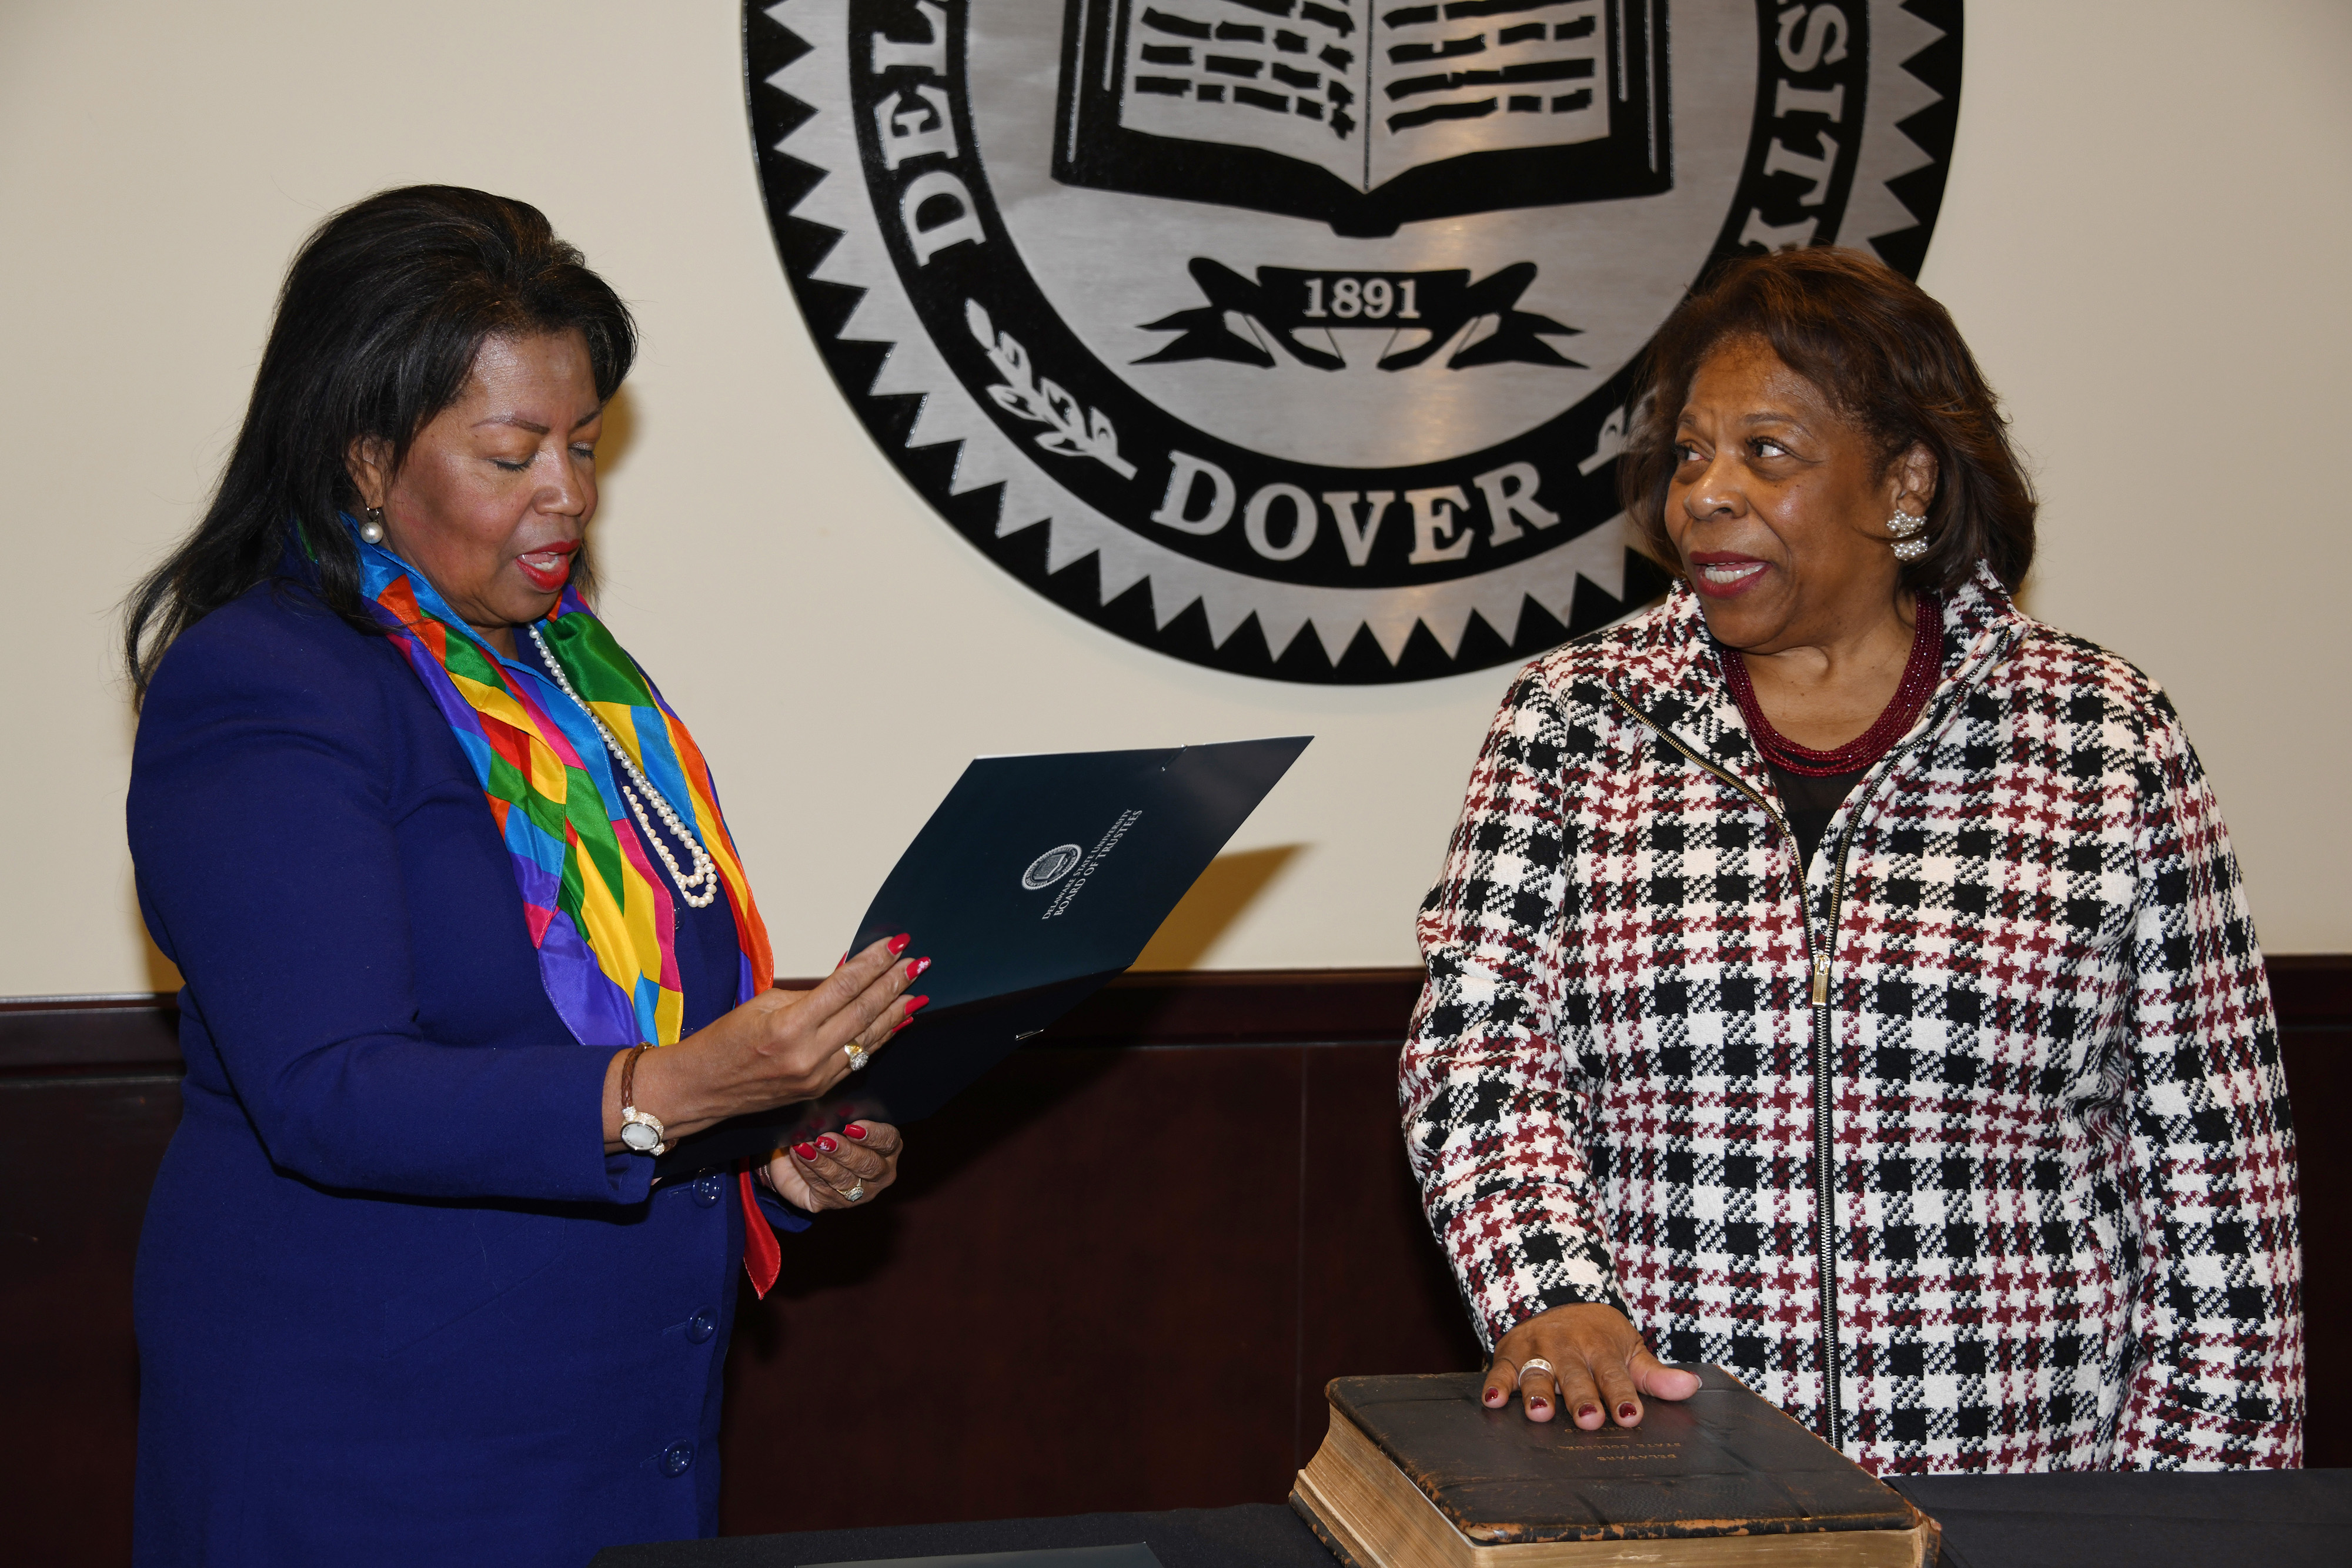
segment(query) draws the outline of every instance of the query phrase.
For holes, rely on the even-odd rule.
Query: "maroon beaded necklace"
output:
[[[1792,774],[1819,778],[1855,772],[1872,767],[1912,727],[1934,690],[1940,674],[1942,647],[1940,602],[1935,595],[1922,592],[1916,599],[1914,641],[1895,695],[1873,726],[1862,735],[1832,752],[1801,747],[1781,736],[1765,716],[1755,695],[1744,659],[1738,651],[1717,645],[1718,661],[1740,710],[1763,755],[1771,765]]]

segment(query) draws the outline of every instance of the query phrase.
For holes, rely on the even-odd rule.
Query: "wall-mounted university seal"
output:
[[[1663,580],[1628,550],[1613,479],[1634,361],[1665,315],[1714,260],[1740,249],[1832,242],[1865,246],[1916,275],[1939,204],[1958,102],[1961,0],[785,0],[746,6],[748,89],[764,193],[786,270],[831,369],[892,461],[967,539],[1057,603],[1143,645],[1251,676],[1347,684],[1428,678],[1522,657],[1625,612]]]

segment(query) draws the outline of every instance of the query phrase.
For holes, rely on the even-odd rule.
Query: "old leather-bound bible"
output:
[[[1715,1568],[1801,1564],[1809,1568],[1921,1568],[1936,1560],[1935,1521],[1719,1368],[1707,1366],[1700,1391],[1685,1403],[1648,1402],[1641,1427],[1583,1432],[1566,1422],[1528,1423],[1516,1406],[1493,1412],[1479,1405],[1477,1375],[1346,1377],[1329,1384],[1330,1428],[1322,1448],[1297,1478],[1290,1501],[1349,1568],[1580,1568],[1617,1563]]]

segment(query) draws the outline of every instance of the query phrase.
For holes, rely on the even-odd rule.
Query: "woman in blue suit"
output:
[[[714,1533],[720,1380],[740,1265],[765,1290],[780,1261],[773,1230],[869,1200],[895,1176],[899,1135],[864,1123],[751,1167],[655,1185],[653,1154],[725,1117],[807,1100],[835,1086],[921,1006],[905,937],[874,945],[806,994],[773,990],[766,936],[693,738],[581,596],[600,420],[635,351],[626,308],[529,205],[472,191],[429,186],[383,193],[328,219],[293,262],[236,446],[205,518],[132,599],[126,649],[142,704],[127,815],[143,915],[180,969],[185,1109],[149,1205],[136,1281],[142,1388],[135,1535],[143,1563],[583,1563],[604,1544]]]

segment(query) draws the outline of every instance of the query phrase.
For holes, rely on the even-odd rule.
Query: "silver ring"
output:
[[[835,1188],[836,1192],[848,1202],[853,1204],[862,1200],[865,1195],[865,1189],[861,1179],[846,1191]]]
[[[854,1071],[863,1070],[870,1061],[870,1055],[854,1040],[844,1047],[848,1059],[850,1070]]]
[[[1557,1386],[1558,1379],[1556,1369],[1549,1361],[1539,1357],[1533,1357],[1519,1364],[1517,1375],[1515,1385],[1523,1384],[1525,1376],[1530,1372],[1538,1370],[1552,1377]]]

